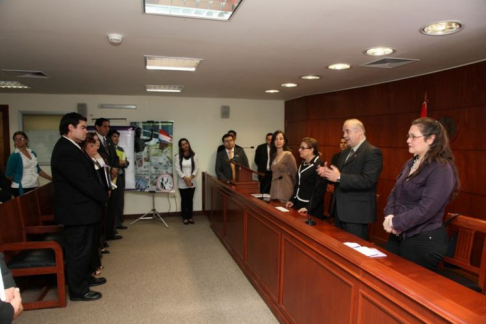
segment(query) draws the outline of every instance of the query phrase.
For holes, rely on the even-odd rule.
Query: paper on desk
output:
[[[256,198],[270,198],[270,194],[262,194],[258,193],[260,194],[252,194],[250,195]]]
[[[360,246],[359,244],[351,242],[345,242],[344,244],[349,247],[352,248],[358,252],[369,257],[374,258],[382,257],[386,257],[386,254],[383,253],[375,248],[371,248],[363,246]]]
[[[277,207],[275,208],[283,212],[289,212],[289,210],[283,207]]]
[[[5,290],[2,274],[2,270],[0,266],[0,300],[4,302],[6,301]]]

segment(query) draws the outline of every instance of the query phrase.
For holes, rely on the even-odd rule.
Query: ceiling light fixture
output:
[[[175,57],[155,56],[146,55],[145,58],[146,65],[146,69],[151,70],[164,70],[187,71],[195,71],[202,59],[194,58]]]
[[[206,19],[212,20],[227,21],[231,18],[234,13],[243,0],[229,0],[193,1],[145,0],[144,3],[145,13],[150,14],[167,15],[169,16],[184,17]]]
[[[424,27],[420,30],[422,34],[433,36],[440,36],[449,35],[457,32],[461,30],[463,26],[462,22],[456,21],[439,21],[441,22],[436,22]]]
[[[285,83],[280,85],[283,87],[290,88],[296,87],[299,85],[295,83]]]
[[[316,80],[321,79],[321,77],[317,75],[303,75],[305,76],[301,76],[300,78],[306,80]]]
[[[389,55],[396,52],[395,51],[395,50],[389,47],[373,47],[375,48],[371,48],[364,51],[365,54],[371,56],[382,56]]]
[[[270,90],[265,90],[266,93],[273,93],[271,94],[275,93],[279,93],[281,91],[274,89],[268,89]]]
[[[146,91],[149,92],[169,92],[176,93],[181,92],[184,87],[184,85],[146,85]]]
[[[0,81],[0,88],[13,89],[29,89],[30,87],[17,81]]]
[[[350,69],[351,67],[351,65],[344,63],[337,63],[335,64],[330,65],[326,68],[333,70],[343,70]]]

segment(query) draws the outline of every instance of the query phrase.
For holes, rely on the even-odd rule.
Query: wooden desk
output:
[[[248,189],[239,189],[223,183],[204,173],[203,186],[203,199],[206,213],[210,218],[212,229],[281,323],[421,323],[486,323],[486,296],[472,291],[415,264],[383,250],[389,256],[379,259],[369,258],[345,246],[342,242],[356,242],[367,247],[372,244],[316,219],[317,225],[313,227],[304,224],[306,217],[292,211],[285,213],[274,209],[281,203],[273,202],[268,204],[251,196]]]

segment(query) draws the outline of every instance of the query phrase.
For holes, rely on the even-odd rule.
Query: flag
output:
[[[424,103],[423,101],[421,109],[420,118],[428,117],[427,116],[428,112],[427,111],[427,103],[428,101],[427,96],[427,92],[425,92],[424,99]]]
[[[171,144],[169,143],[172,143],[172,137],[168,134],[162,129],[159,129],[159,142]]]

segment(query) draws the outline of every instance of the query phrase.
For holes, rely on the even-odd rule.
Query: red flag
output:
[[[428,101],[427,96],[427,92],[425,92],[424,99],[424,103],[423,101],[421,109],[420,118],[428,117],[427,116],[427,103]]]

